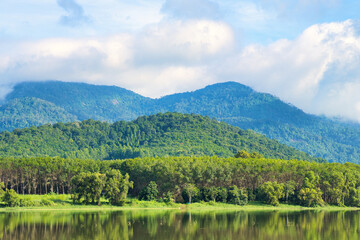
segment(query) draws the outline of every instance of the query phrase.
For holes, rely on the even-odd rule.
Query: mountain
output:
[[[337,121],[305,113],[296,107],[283,102],[278,98],[269,94],[257,92],[248,87],[238,83],[230,82],[215,84],[193,92],[175,94],[156,99],[147,98],[122,88],[111,86],[99,86],[80,83],[68,83],[53,81],[47,82],[31,82],[18,84],[6,98],[5,103],[0,109],[0,114],[4,114],[3,107],[7,106],[7,112],[11,111],[11,106],[7,105],[12,101],[22,101],[26,98],[37,98],[59,107],[58,111],[54,108],[53,112],[58,112],[58,116],[62,116],[64,110],[69,114],[59,121],[70,122],[69,116],[74,116],[79,120],[92,119],[113,122],[120,120],[132,120],[139,116],[154,114],[161,112],[169,112],[192,113],[205,115],[244,129],[251,129],[268,137],[317,157],[324,158],[331,162],[349,162],[360,163],[360,124]],[[23,121],[9,121],[12,124],[0,122],[0,130],[6,130],[10,131],[16,128],[43,124],[47,118],[50,124],[55,120],[38,110],[41,120],[24,115]],[[18,112],[17,119],[22,119],[22,113]],[[34,108],[34,112],[38,111]]]
[[[259,93],[246,86],[232,82],[226,82],[209,86],[199,90],[192,92],[171,95],[164,97],[159,100],[162,111],[171,111],[185,113],[195,113],[212,117],[243,129],[251,129],[272,139],[276,139],[285,144],[306,152],[312,155],[326,159],[332,162],[360,162],[360,124],[342,122],[305,113],[301,110],[289,104],[284,103],[279,99],[269,94]]]
[[[140,117],[130,122],[120,121],[112,124],[93,120],[85,120],[81,122],[48,124],[36,127],[17,129],[10,133],[6,131],[0,133],[0,157],[8,157],[12,156],[23,157],[32,157],[57,156],[69,158],[120,159],[152,156],[194,156],[213,155],[225,157],[232,157],[240,150],[259,153],[268,158],[295,159],[314,161],[322,160],[314,158],[305,153],[265,137],[250,130],[244,130],[210,118],[192,114],[167,113]]]
[[[54,123],[63,121],[66,122],[76,121],[78,119],[77,116],[71,114],[62,108],[52,103],[38,98],[30,97],[24,97],[22,98],[16,98],[11,100],[5,104],[0,107],[0,115],[1,129],[13,129],[14,127],[18,128],[22,128],[34,125],[46,124],[47,123]]]
[[[141,115],[147,115],[154,112],[150,106],[154,100],[139,95],[131,91],[119,87],[91,85],[82,83],[67,83],[56,81],[50,81],[48,82],[29,82],[21,83],[15,86],[13,91],[6,97],[6,101],[31,97],[38,98],[54,104],[64,109],[69,113],[76,116],[80,120],[93,119],[113,122],[119,120],[132,120]]]

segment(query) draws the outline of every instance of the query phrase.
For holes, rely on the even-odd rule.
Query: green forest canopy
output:
[[[246,196],[246,199],[264,201],[274,205],[281,201],[286,201],[307,206],[321,205],[325,203],[342,206],[360,206],[360,166],[352,163],[341,164],[337,163],[321,163],[293,160],[282,160],[258,158],[224,158],[205,156],[201,157],[165,157],[102,161],[75,159],[51,158],[0,158],[0,181],[4,182],[6,187],[19,193],[32,194],[42,194],[51,192],[60,193],[70,193],[72,188],[71,179],[83,173],[90,173],[107,174],[113,170],[119,170],[123,176],[129,175],[134,184],[130,192],[131,196],[138,197],[140,192],[152,181],[157,185],[159,198],[169,193],[180,202],[184,201],[183,192],[190,185],[199,190],[197,196],[193,195],[193,201],[206,200],[226,201],[222,194],[229,194],[236,189],[241,189],[241,195]],[[219,193],[213,196],[213,191]]]
[[[267,138],[250,130],[244,130],[210,118],[192,114],[168,113],[141,117],[131,122],[122,121],[111,124],[104,122],[89,120],[79,122],[50,124],[22,129],[16,129],[12,132],[0,132],[0,156],[5,157],[13,156],[22,157],[34,157],[55,156],[67,158],[98,159],[120,159],[142,157],[169,156],[200,156],[207,155],[211,156],[232,157],[240,150],[259,153],[268,158],[291,159],[296,159],[314,161],[321,161],[321,159],[314,158],[307,154]]]

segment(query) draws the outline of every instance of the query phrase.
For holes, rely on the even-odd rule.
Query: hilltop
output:
[[[22,129],[16,129],[11,133],[7,131],[0,133],[0,157],[32,157],[57,156],[67,158],[96,159],[121,159],[141,157],[170,156],[210,156],[233,157],[238,151],[243,150],[251,153],[256,152],[261,154],[268,158],[295,159],[314,161],[321,160],[312,157],[305,153],[267,138],[250,130],[244,130],[210,118],[192,114],[167,113],[140,117],[130,122],[120,121],[112,124],[93,120],[86,120],[79,122],[50,124]]]

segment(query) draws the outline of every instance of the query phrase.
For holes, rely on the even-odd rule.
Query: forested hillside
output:
[[[150,106],[152,102],[152,99],[144,97],[123,88],[107,86],[99,86],[80,83],[66,83],[55,81],[51,81],[49,82],[40,82],[22,83],[14,87],[14,91],[7,96],[7,101],[15,99],[20,99],[26,97],[32,97],[39,98],[65,109],[69,113],[76,116],[80,120],[95,119],[113,122],[119,120],[133,120],[141,115],[147,115],[155,111]]]
[[[31,126],[37,126],[43,124],[61,122],[69,122],[77,120],[76,116],[71,114],[62,108],[50,102],[37,98],[32,98],[25,97],[23,98],[16,98],[12,100],[0,107],[0,116],[1,130],[12,129],[16,126],[16,128],[23,128]]]
[[[122,120],[135,120],[138,116],[154,114],[161,112],[171,112],[192,113],[205,115],[244,129],[250,129],[315,156],[327,159],[331,162],[360,162],[360,125],[356,123],[346,123],[308,114],[297,108],[283,102],[279,99],[269,94],[259,93],[241,84],[232,82],[217,84],[192,92],[171,95],[158,99],[150,99],[119,87],[99,86],[77,83],[50,82],[40,82],[22,83],[16,86],[13,92],[8,95],[0,109],[0,116],[5,120],[0,122],[0,130],[11,130],[18,128],[29,127],[33,125],[38,126],[45,123],[64,122],[70,122],[76,119],[81,121],[88,119],[103,120],[111,122]],[[43,99],[42,105],[52,106],[51,111],[45,110],[40,104],[28,104],[29,98]],[[25,111],[18,111],[25,105]]]
[[[216,84],[194,92],[170,95],[159,100],[163,110],[187,113],[192,112],[212,117],[243,129],[250,129],[263,134],[272,139],[276,139],[285,144],[309,153],[314,156],[322,157],[332,162],[360,162],[360,124],[340,122],[317,116],[304,113],[302,110],[283,102],[279,99],[269,94],[259,93],[246,86],[232,82]]]
[[[194,156],[213,155],[225,157],[232,157],[240,150],[259,153],[269,158],[296,159],[315,161],[321,161],[304,153],[248,130],[244,130],[210,118],[197,115],[174,113],[167,113],[141,117],[131,122],[120,121],[112,124],[91,120],[85,120],[81,122],[48,124],[37,127],[21,129],[16,129],[11,133],[7,131],[0,133],[0,156],[32,157],[47,156],[56,156],[68,158],[119,159],[153,156]]]

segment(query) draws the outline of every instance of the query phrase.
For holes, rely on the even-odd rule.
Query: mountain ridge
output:
[[[123,88],[111,86],[100,86],[81,83],[66,83],[57,81],[55,82],[33,82],[23,83],[15,86],[14,91],[7,96],[4,106],[12,100],[28,97],[36,97],[65,109],[72,116],[76,116],[78,120],[92,119],[113,122],[120,120],[133,120],[140,116],[166,112],[194,113],[209,116],[216,119],[244,129],[250,129],[317,157],[324,158],[332,162],[360,162],[360,124],[342,122],[306,113],[297,107],[285,103],[278,98],[270,94],[257,92],[249,87],[236,82],[228,82],[211,85],[195,91],[169,95],[158,99],[147,98]],[[0,124],[0,130],[11,130],[17,127],[16,123],[12,128]],[[5,113],[0,110],[0,116]]]

